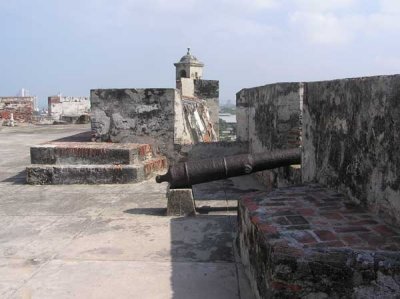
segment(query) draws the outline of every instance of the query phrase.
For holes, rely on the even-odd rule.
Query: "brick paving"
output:
[[[290,246],[304,248],[316,246],[321,247],[350,247],[354,249],[374,250],[387,250],[396,251],[400,250],[400,231],[386,224],[366,209],[346,202],[343,195],[318,185],[308,185],[295,187],[281,188],[269,193],[253,193],[243,199],[243,205],[250,211],[252,222],[259,227],[268,239],[282,238],[286,240]]]
[[[239,203],[239,212],[238,243],[243,263],[247,266],[247,273],[251,278],[253,290],[262,298],[298,298],[308,296],[323,296],[318,298],[387,298],[394,298],[395,294],[400,294],[400,230],[387,224],[370,211],[346,201],[343,195],[317,184],[310,184],[277,189],[270,192],[256,192],[245,195]]]

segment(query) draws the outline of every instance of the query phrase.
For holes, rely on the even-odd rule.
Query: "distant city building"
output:
[[[90,101],[89,97],[82,97],[66,96],[62,96],[61,94],[54,96],[48,97],[48,114],[53,120],[58,121],[65,121],[73,123],[78,122],[87,122],[90,112]]]
[[[13,118],[16,122],[32,122],[34,117],[35,112],[38,111],[37,104],[37,96],[30,96],[28,91],[25,89],[21,89],[17,96],[8,96],[0,97],[0,120],[4,121],[4,120],[8,121]]]
[[[236,115],[234,114],[224,113],[220,113],[218,117],[227,123],[232,124],[236,124],[237,120],[236,119]]]

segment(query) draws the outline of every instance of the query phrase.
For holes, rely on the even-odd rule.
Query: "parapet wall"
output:
[[[393,76],[382,76],[307,83],[305,88],[303,122],[303,156],[302,173],[304,182],[315,181],[337,189],[356,201],[385,215],[387,220],[400,224],[400,75]]]
[[[130,142],[152,144],[155,150],[168,157],[172,163],[180,159],[182,154],[176,150],[178,145],[190,145],[203,142],[214,142],[218,140],[218,136],[214,129],[206,99],[182,97],[180,89],[99,89],[91,91],[92,119],[92,129],[95,140],[122,143]]]
[[[301,138],[301,109],[303,93],[303,83],[278,83],[241,90],[236,96],[237,114],[237,137],[238,141],[249,142],[249,153],[257,153],[272,150],[294,148],[300,146]],[[299,170],[295,168],[286,167],[273,171],[268,171],[258,172],[256,175],[264,184],[271,187],[285,185],[293,181],[299,182],[301,177],[297,174]]]
[[[301,124],[301,112],[302,92],[303,88],[301,83],[277,83],[254,88],[244,89],[237,93],[237,112],[238,134],[237,138],[242,141],[249,141],[250,151],[252,153],[262,152],[267,150],[292,148],[300,146]]]
[[[168,156],[173,152],[174,130],[175,119],[174,106],[179,96],[175,89],[97,89],[91,91],[92,121],[92,129],[96,141],[145,143],[154,145],[160,152]]]

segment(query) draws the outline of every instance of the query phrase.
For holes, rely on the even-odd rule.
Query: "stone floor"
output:
[[[152,181],[129,185],[97,185],[31,186],[25,184],[24,168],[30,163],[28,147],[89,130],[87,125],[69,126],[0,127],[0,298],[176,298],[252,298],[242,266],[234,254],[233,246],[236,227],[236,198],[248,190],[256,190],[259,186],[249,179],[245,180],[217,182],[208,186],[202,185],[195,190],[201,214],[194,218],[182,218],[166,217],[165,184],[157,184]]]

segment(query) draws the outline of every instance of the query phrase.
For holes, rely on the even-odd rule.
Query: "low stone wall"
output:
[[[215,129],[213,117],[218,114],[218,81],[200,80],[195,80],[193,97],[182,96],[182,91],[178,89],[100,89],[91,91],[92,121],[92,129],[95,141],[103,141],[117,143],[125,143],[129,142],[151,144],[156,151],[168,157],[169,161],[173,163],[180,159],[180,153],[175,151],[175,145],[191,145],[203,142],[217,142],[219,133]],[[215,106],[208,107],[208,101],[214,102]]]
[[[285,149],[299,147],[301,142],[301,111],[303,92],[303,83],[278,83],[241,90],[236,96],[237,114],[237,137],[239,141],[245,141],[249,143],[249,153],[256,153],[279,149]],[[268,187],[278,187],[301,182],[300,170],[296,168],[286,167],[277,170],[260,172],[254,175],[259,181]]]
[[[170,157],[173,152],[175,117],[174,106],[179,97],[175,89],[99,89],[91,91],[92,121],[92,130],[94,133],[96,141],[125,142],[152,144],[163,154]]]
[[[302,172],[304,181],[316,181],[335,188],[362,205],[370,208],[383,215],[386,220],[400,225],[400,94],[400,75],[393,76],[382,76],[307,83],[304,99],[303,132],[303,162]]]
[[[293,148],[300,146],[301,124],[301,113],[302,83],[277,83],[248,89],[244,89],[237,93],[236,97],[237,103],[238,140],[243,141],[249,141],[250,152],[254,153],[261,152],[268,150]]]

